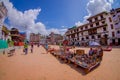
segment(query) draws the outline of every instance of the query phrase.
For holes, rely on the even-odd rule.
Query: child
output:
[[[24,47],[24,51],[26,55],[28,52],[28,45],[25,41]]]

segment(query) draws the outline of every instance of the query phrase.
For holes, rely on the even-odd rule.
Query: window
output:
[[[83,35],[83,32],[80,34]]]
[[[82,42],[84,39],[85,38],[82,38]]]
[[[120,13],[120,10],[118,10],[117,13]]]
[[[76,42],[76,39],[75,40]]]
[[[88,35],[86,38],[87,39],[89,39]]]
[[[73,31],[76,32],[76,30]]]
[[[80,29],[83,30],[83,28]]]
[[[102,18],[100,19],[103,19],[103,15],[99,16]]]
[[[115,25],[118,25],[118,23],[115,23]]]
[[[99,19],[97,18],[96,16],[95,21]]]
[[[106,34],[105,33],[104,38],[108,38],[108,35]]]
[[[112,31],[112,36],[115,37],[115,33],[113,32]]]
[[[90,34],[88,35],[97,34],[97,29],[90,29],[92,30],[88,30],[88,34]]]
[[[109,16],[109,21],[112,22],[111,16],[110,18]]]
[[[90,23],[92,23],[92,20],[89,20]]]
[[[115,17],[115,15],[112,16]]]
[[[78,32],[77,35],[78,36],[79,36]]]
[[[117,31],[118,35],[120,32],[120,31]]]
[[[77,28],[77,33],[79,31]]]
[[[88,29],[88,26],[85,26],[85,29]]]
[[[105,21],[102,21],[102,24],[105,24]]]
[[[92,39],[95,39],[94,35],[93,37],[92,35]]]
[[[93,24],[91,24],[90,27],[93,27]]]
[[[103,31],[106,31],[106,27],[103,27]]]
[[[97,22],[96,25],[97,27],[99,24],[99,22]]]
[[[98,35],[98,38],[101,38],[101,35]]]
[[[113,24],[111,24],[111,29],[113,29]]]

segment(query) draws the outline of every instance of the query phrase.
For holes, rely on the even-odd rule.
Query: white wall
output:
[[[113,38],[112,34],[113,30],[116,34],[115,29],[111,29],[111,24],[113,24],[113,21],[111,22],[110,23],[109,18],[110,16],[112,20],[112,17],[109,13],[108,16],[106,16],[107,30],[110,38]],[[116,35],[115,34],[115,36],[116,36]]]

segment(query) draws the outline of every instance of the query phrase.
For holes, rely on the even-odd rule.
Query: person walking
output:
[[[48,43],[47,44],[46,42],[45,47],[48,54]]]
[[[26,54],[28,54],[28,45],[25,41],[24,48],[25,55]]]
[[[99,46],[97,52],[97,57],[101,62],[102,60],[103,54],[103,50],[101,46]]]
[[[34,46],[32,41],[31,44],[31,53],[33,53],[33,46]]]
[[[39,48],[40,45],[38,41],[37,45]]]
[[[89,51],[89,56],[93,56],[94,52],[94,51],[91,47]]]

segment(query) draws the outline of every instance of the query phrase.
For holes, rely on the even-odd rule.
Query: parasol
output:
[[[99,46],[100,46],[100,44],[96,42],[90,42],[89,45],[90,46],[94,47]]]

